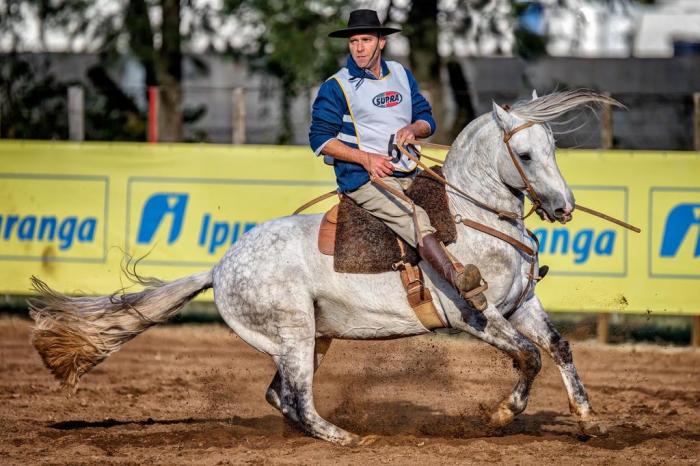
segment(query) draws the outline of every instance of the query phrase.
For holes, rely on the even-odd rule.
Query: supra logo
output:
[[[700,256],[700,203],[684,203],[676,206],[671,210],[666,220],[661,247],[660,255],[663,257],[675,257],[689,232],[692,226],[698,227],[693,257]]]
[[[386,91],[375,96],[372,100],[373,104],[378,107],[383,108],[387,108],[395,106],[402,102],[402,96],[399,92],[395,91]]]
[[[182,229],[188,197],[188,194],[180,193],[158,193],[153,195],[148,199],[143,208],[137,236],[137,243],[144,244],[150,243],[161,224],[168,215],[172,216],[172,221],[168,238],[168,244],[174,243],[178,238]]]

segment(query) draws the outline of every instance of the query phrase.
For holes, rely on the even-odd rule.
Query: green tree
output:
[[[345,42],[327,38],[329,31],[344,27],[348,9],[347,2],[339,0],[320,0],[312,2],[305,0],[225,0],[223,9],[226,14],[235,15],[239,21],[252,29],[260,32],[253,36],[246,46],[231,50],[231,55],[236,58],[246,58],[253,70],[262,71],[278,78],[281,86],[280,105],[282,116],[282,129],[277,142],[283,144],[292,142],[293,132],[291,114],[291,103],[302,91],[318,84],[336,71],[346,46]]]
[[[43,64],[33,68],[30,63],[15,54],[9,54],[0,59],[0,137],[15,139],[67,139],[68,133],[66,98],[66,86],[60,83],[47,72],[47,66]]]
[[[38,19],[41,43],[46,50],[45,37],[51,32],[59,32],[68,38],[69,50],[98,53],[100,57],[100,64],[88,73],[99,99],[89,110],[95,116],[105,102],[121,104],[118,108],[104,108],[105,112],[122,111],[128,113],[123,118],[133,122],[136,106],[123,100],[129,98],[112,82],[106,70],[124,55],[135,56],[145,69],[145,85],[161,87],[159,134],[163,141],[180,141],[183,133],[183,113],[181,83],[182,79],[183,47],[194,34],[211,34],[215,31],[212,22],[218,13],[202,3],[191,0],[117,0],[111,4],[86,0],[8,0],[0,3],[0,38],[14,50],[21,50],[28,45],[22,43],[23,30],[32,22]],[[112,138],[128,138],[141,137],[145,127],[136,123],[125,125],[124,134],[113,134]],[[112,121],[111,127],[119,132],[117,122],[121,119],[102,114],[104,123]],[[183,12],[186,8],[190,19],[183,25]],[[203,112],[196,111],[189,114],[190,120]],[[114,95],[102,95],[106,91],[118,93]],[[109,134],[101,133],[108,139]]]

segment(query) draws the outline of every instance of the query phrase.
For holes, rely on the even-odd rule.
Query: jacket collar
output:
[[[352,58],[352,56],[348,54],[346,64],[346,66],[351,76],[360,78],[363,77],[370,79],[377,79],[370,70],[366,70],[366,75],[363,71],[356,63]],[[382,77],[387,75],[389,72],[388,66],[385,60],[382,57],[381,62]]]

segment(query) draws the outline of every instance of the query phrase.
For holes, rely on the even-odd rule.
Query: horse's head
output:
[[[500,144],[497,159],[497,170],[502,182],[512,189],[526,193],[533,203],[540,203],[537,211],[540,216],[548,221],[565,223],[571,220],[575,204],[574,195],[564,179],[557,165],[555,155],[555,142],[552,131],[547,122],[580,105],[601,102],[619,105],[614,99],[585,90],[576,90],[546,95],[538,98],[535,92],[532,100],[514,105],[512,109],[507,110],[494,103],[492,116],[504,135],[504,143]],[[522,169],[521,173],[517,165]]]

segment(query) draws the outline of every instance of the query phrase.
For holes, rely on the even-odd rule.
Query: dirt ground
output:
[[[316,405],[322,417],[359,434],[378,434],[376,443],[363,447],[340,447],[306,437],[285,423],[280,415],[264,401],[264,392],[275,370],[269,358],[251,349],[223,325],[175,325],[152,329],[130,343],[84,378],[76,395],[68,399],[42,365],[29,342],[29,322],[15,318],[0,319],[0,464],[378,464],[446,464],[469,463],[549,464],[571,459],[573,464],[696,464],[700,463],[700,351],[686,348],[665,348],[650,345],[602,346],[588,342],[573,342],[574,357],[595,409],[611,430],[608,438],[583,438],[578,435],[556,367],[546,357],[527,410],[503,431],[490,431],[483,418],[509,391],[516,375],[507,357],[483,343],[444,335],[379,342],[335,341],[315,380]]]

